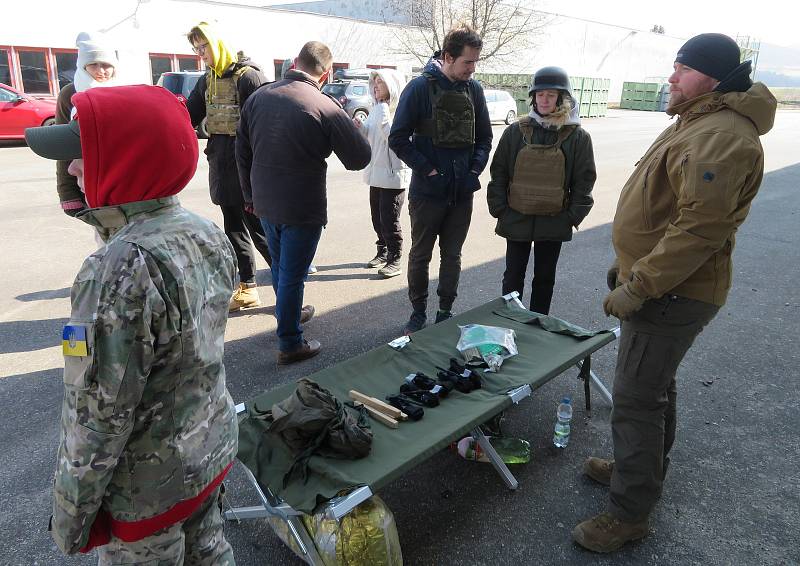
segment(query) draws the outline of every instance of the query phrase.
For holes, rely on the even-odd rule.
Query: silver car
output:
[[[368,81],[362,80],[344,80],[342,81],[336,81],[327,84],[322,87],[322,92],[338,100],[350,117],[357,119],[362,122],[365,122],[372,106],[372,97],[369,91]]]
[[[516,120],[517,114],[517,107],[516,102],[509,92],[501,90],[484,90],[484,93],[491,122],[497,122],[503,121],[507,124],[511,124]]]

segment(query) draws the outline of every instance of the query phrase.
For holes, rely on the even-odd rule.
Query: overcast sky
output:
[[[720,32],[728,34],[735,38],[737,34],[754,36],[764,43],[800,48],[800,0],[750,0],[746,2],[735,0],[725,0],[718,2],[706,0],[522,0],[530,3],[535,9],[648,31],[655,24],[663,26],[667,35],[687,38],[702,32]],[[130,14],[136,6],[136,0],[117,0],[113,3],[97,0],[73,0],[69,5],[72,12],[101,7],[113,18],[117,13]],[[13,25],[13,14],[15,10],[30,10],[30,5],[17,3],[12,6],[5,7],[5,17],[0,20],[0,32],[5,25]],[[257,5],[265,5],[296,2],[300,0],[224,0],[224,2]],[[64,7],[64,0],[37,0],[36,9],[43,13],[48,13],[50,8]]]
[[[725,33],[735,38],[737,34],[754,36],[764,43],[800,48],[800,0],[763,0],[743,2],[732,0],[713,2],[706,0],[666,0],[659,2],[647,0],[534,0],[535,8],[545,11],[580,17],[592,20],[639,29],[650,29],[655,24],[663,26],[666,34],[679,37],[690,37],[699,33],[710,32]]]

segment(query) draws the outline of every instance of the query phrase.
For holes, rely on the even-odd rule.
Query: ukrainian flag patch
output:
[[[62,339],[63,356],[88,356],[87,330],[86,326],[80,325],[65,325],[63,330]]]

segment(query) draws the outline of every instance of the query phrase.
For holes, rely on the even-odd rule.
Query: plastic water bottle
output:
[[[555,424],[553,442],[556,447],[560,448],[564,448],[568,445],[570,433],[570,423],[573,411],[570,397],[564,397],[558,407],[557,412],[557,420]]]
[[[530,444],[525,440],[517,438],[501,437],[487,437],[491,445],[506,464],[518,464],[530,462]],[[480,446],[470,435],[453,444],[452,448],[457,451],[460,456],[466,459],[481,462],[488,463],[489,459]]]

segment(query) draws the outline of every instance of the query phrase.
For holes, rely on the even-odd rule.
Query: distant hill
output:
[[[769,87],[800,87],[800,76],[794,76],[776,73],[774,72],[757,70],[754,80],[762,82]]]
[[[800,49],[792,47],[784,47],[766,43],[762,43],[760,50],[757,65],[755,78],[768,86],[781,87],[800,87]]]

